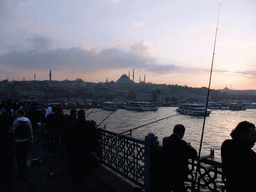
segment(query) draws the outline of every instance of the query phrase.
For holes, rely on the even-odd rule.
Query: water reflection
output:
[[[256,115],[254,109],[248,109],[245,111],[213,110],[209,117],[207,117],[206,121],[202,154],[208,154],[211,147],[215,149],[215,155],[220,158],[220,147],[223,141],[230,138],[229,134],[235,127],[239,122],[245,120],[250,121],[254,123]],[[203,117],[196,117],[183,115],[179,115],[141,128],[137,130],[133,131],[133,136],[139,138],[144,139],[149,132],[153,132],[158,138],[161,144],[163,137],[170,135],[174,126],[179,123],[183,124],[186,128],[186,132],[184,138],[187,141],[198,150],[201,134],[203,123]],[[158,111],[152,112],[142,112],[128,111],[123,109],[119,109],[108,118],[102,125],[106,124],[107,130],[111,130],[119,133],[139,126],[165,117],[177,114],[175,107],[160,107]],[[96,109],[93,113],[88,116],[87,120],[95,120],[98,124],[106,117],[111,113],[109,111],[105,111],[101,109]],[[88,112],[89,113],[91,109],[89,109]]]

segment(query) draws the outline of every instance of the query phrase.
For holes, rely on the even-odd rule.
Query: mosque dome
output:
[[[123,74],[117,81],[116,83],[118,84],[127,85],[134,84],[134,82],[125,74]]]

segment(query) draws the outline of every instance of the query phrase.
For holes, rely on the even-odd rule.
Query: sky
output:
[[[49,80],[49,70],[52,70],[52,80],[73,80],[80,78],[85,81],[94,82],[116,81],[124,74],[135,72],[135,82],[139,82],[139,76],[142,80],[146,75],[146,81],[158,84],[174,84],[192,87],[208,87],[213,54],[214,41],[216,32],[218,14],[220,9],[219,21],[211,85],[212,89],[222,89],[226,87],[237,90],[256,89],[256,0],[182,0],[176,1],[162,0],[44,0],[0,0],[0,80],[33,80],[36,73],[36,80]]]

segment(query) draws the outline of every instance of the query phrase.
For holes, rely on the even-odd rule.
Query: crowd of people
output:
[[[2,158],[0,177],[1,187],[5,184],[10,184],[13,179],[13,164],[15,156],[17,164],[19,178],[24,177],[27,165],[27,151],[28,145],[32,146],[33,142],[33,126],[35,127],[36,122],[40,121],[40,117],[41,111],[36,103],[27,102],[9,101],[0,101],[0,120],[1,124],[0,135],[0,140],[4,158]]]
[[[13,164],[14,158],[16,157],[18,177],[22,179],[24,178],[27,166],[27,150],[29,146],[33,146],[33,129],[37,126],[37,122],[41,121],[44,125],[43,130],[46,137],[46,141],[49,151],[52,155],[58,150],[62,156],[68,157],[69,173],[73,179],[73,184],[78,185],[82,183],[84,178],[80,175],[86,175],[92,166],[98,164],[95,154],[97,150],[98,141],[96,131],[96,123],[93,121],[86,121],[85,110],[78,110],[72,109],[69,115],[65,115],[61,105],[48,107],[46,111],[39,108],[37,104],[26,102],[8,102],[0,103],[0,117],[1,127],[0,140],[4,157],[1,164],[1,183],[7,185],[12,182]],[[245,191],[255,191],[254,186],[256,167],[256,154],[252,149],[256,141],[256,132],[254,123],[246,121],[242,121],[233,129],[230,135],[231,139],[225,140],[221,147],[221,152],[223,172],[226,179],[226,188],[228,192]],[[173,132],[170,136],[163,139],[163,148],[162,165],[164,178],[162,182],[163,191],[183,192],[187,191],[184,184],[187,179],[189,173],[188,164],[188,158],[197,158],[197,152],[190,144],[183,140],[185,132],[185,125],[178,124],[173,128]]]
[[[92,121],[86,121],[85,110],[82,109],[78,111],[75,109],[70,110],[70,115],[64,114],[63,109],[61,105],[53,106],[48,107],[46,111],[38,107],[38,105],[30,102],[12,102],[8,101],[0,103],[0,115],[1,127],[0,140],[4,156],[1,166],[1,186],[8,186],[13,180],[13,166],[14,160],[16,157],[18,177],[17,178],[21,180],[26,180],[27,160],[28,149],[33,147],[33,142],[35,131],[40,132],[40,137],[44,139],[44,146],[47,147],[51,157],[54,157],[57,153],[60,158],[66,157],[68,160],[68,166],[69,174],[72,176],[74,185],[78,185],[82,182],[83,178],[80,174],[85,175],[89,172],[90,167],[94,163],[95,167],[98,162],[95,152],[97,148],[96,122]],[[39,129],[38,122],[43,122]]]

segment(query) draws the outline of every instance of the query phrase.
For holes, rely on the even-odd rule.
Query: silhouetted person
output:
[[[33,143],[33,131],[32,126],[30,120],[26,117],[25,116],[25,111],[23,110],[18,110],[17,113],[17,119],[13,122],[12,129],[12,133],[14,134],[15,140],[15,152],[16,156],[17,166],[19,173],[19,177],[24,177],[25,172],[27,167],[27,154],[28,144],[32,145]]]
[[[0,130],[0,142],[2,157],[1,155],[0,174],[0,180],[1,184],[9,185],[11,182],[13,178],[12,177],[13,164],[14,156],[14,140],[13,136],[11,132],[12,121],[7,118],[7,116],[1,115],[0,116],[0,123],[1,121]]]
[[[93,151],[96,146],[97,142],[97,140],[95,145],[95,132],[90,125],[90,122],[87,122],[85,118],[85,111],[83,110],[79,110],[78,113],[78,118],[75,122],[74,125],[72,125],[68,135],[69,152],[72,152],[69,156],[69,167],[71,171],[71,173],[73,177],[73,183],[74,185],[78,185],[82,183],[84,179],[83,177],[86,177],[86,175],[89,171],[91,167],[91,163],[90,160],[91,156],[91,152]]]
[[[189,173],[188,164],[188,158],[194,158],[198,155],[197,154],[196,150],[185,141],[183,140],[182,139],[185,133],[185,128],[182,124],[178,124],[174,126],[173,133],[171,136],[163,138],[163,185],[164,191],[168,191],[172,190],[175,192],[182,192],[186,191],[184,184],[185,179],[186,180]]]
[[[77,117],[78,113],[76,109],[72,109],[70,112],[70,114],[66,120],[65,130],[63,136],[65,148],[65,154],[66,156],[70,156],[70,155],[72,151],[71,147],[70,149],[71,144],[68,142],[70,142],[69,138],[69,134],[72,129],[74,132],[75,128],[74,125],[77,119]]]
[[[46,128],[48,132],[47,137],[48,135],[48,142],[49,150],[52,154],[54,152],[57,146],[58,135],[57,128],[58,130],[57,119],[57,108],[56,106],[52,106],[52,110],[50,111],[48,111],[48,113],[46,117]]]
[[[65,136],[66,122],[67,117],[66,116],[64,113],[63,109],[61,105],[60,104],[57,108],[56,117],[56,146],[62,157],[64,156],[64,140]]]
[[[256,141],[256,136],[255,125],[247,121],[243,121],[238,124],[234,130],[232,130],[231,135],[232,139],[224,141],[221,148],[221,155],[222,159],[223,173],[226,177],[226,187],[228,192],[240,192],[244,191],[248,192],[252,191],[256,191],[255,183],[256,179],[256,153],[251,149],[254,145]]]

